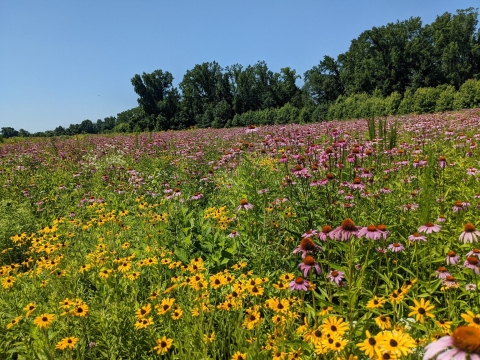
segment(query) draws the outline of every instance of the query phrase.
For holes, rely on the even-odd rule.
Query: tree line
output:
[[[293,68],[285,67],[276,72],[270,70],[264,60],[245,67],[239,64],[223,67],[215,61],[198,64],[186,72],[178,87],[173,86],[173,77],[171,73],[160,69],[150,73],[136,74],[131,80],[139,106],[95,122],[85,120],[79,124],[71,124],[68,128],[58,127],[54,130],[32,134],[36,136],[69,135],[88,133],[155,131],[196,127],[219,127],[246,125],[253,123],[315,122],[329,119],[368,116],[377,111],[378,115],[390,113],[445,111],[467,103],[471,105],[477,102],[455,99],[461,88],[470,79],[480,79],[480,31],[478,27],[478,9],[469,8],[452,14],[447,12],[439,16],[430,24],[423,25],[419,16],[367,30],[351,41],[349,49],[335,58],[327,56],[300,77]],[[29,136],[28,131],[2,127],[2,136]],[[430,99],[427,106],[419,105],[421,96]],[[448,103],[444,106],[436,104],[440,95]],[[471,83],[467,88],[476,91],[477,87]],[[297,86],[297,79],[303,79],[303,86]]]

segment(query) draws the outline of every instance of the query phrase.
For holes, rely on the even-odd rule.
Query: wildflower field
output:
[[[479,229],[480,220],[480,109],[457,112],[383,119],[224,129],[197,129],[188,131],[10,141],[0,146],[0,359],[335,359],[480,359]]]

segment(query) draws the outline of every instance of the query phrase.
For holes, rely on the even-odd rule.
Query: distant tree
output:
[[[66,135],[67,133],[66,129],[61,126],[59,126],[53,131],[55,135],[56,136]]]
[[[5,138],[9,138],[19,136],[19,132],[13,128],[11,127],[3,127],[1,128],[2,136]]]
[[[102,129],[103,132],[106,131],[112,130],[114,128],[116,121],[116,117],[112,116],[104,118]]]
[[[344,86],[341,79],[340,70],[341,72],[340,64],[334,59],[329,56],[324,56],[324,60],[320,61],[319,66],[315,66],[304,74],[304,90],[315,100],[316,104],[328,103],[336,100],[340,95],[344,94]]]
[[[22,137],[30,137],[31,135],[28,131],[24,129],[20,129],[19,132],[19,136]]]

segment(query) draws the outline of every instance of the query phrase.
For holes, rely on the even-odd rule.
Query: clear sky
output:
[[[150,72],[159,69],[173,73],[175,86],[181,81],[186,71],[203,62],[217,61],[223,67],[238,63],[246,66],[263,59],[274,72],[288,65],[302,75],[326,55],[335,57],[348,49],[351,40],[357,37],[362,31],[414,16],[420,16],[424,24],[433,22],[437,15],[480,5],[480,0],[383,0],[343,0],[176,0],[172,1],[148,0],[29,0],[0,0],[0,127],[8,126],[33,132],[48,130],[89,119],[95,121],[137,106],[137,97],[129,80],[137,73]]]

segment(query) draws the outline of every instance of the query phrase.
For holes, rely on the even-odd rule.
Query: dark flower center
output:
[[[371,336],[368,340],[369,345],[374,346],[376,345],[376,340],[372,337]]]
[[[418,312],[420,315],[424,315],[426,312],[426,310],[424,308],[420,307],[419,309],[418,307]]]
[[[389,343],[391,347],[392,346],[393,347],[397,347],[398,345],[397,341],[393,339],[391,339]]]
[[[303,261],[304,264],[308,266],[313,266],[315,263],[315,259],[311,256],[306,256]]]
[[[295,279],[295,283],[299,285],[303,284],[305,281],[302,277],[296,277]]]
[[[480,354],[480,341],[479,343],[480,335],[480,329],[470,326],[460,326],[455,329],[451,336],[453,338],[453,342],[454,346],[462,350],[471,354]]]
[[[351,219],[347,218],[348,219],[343,220],[341,224],[341,226],[342,230],[347,231],[352,231],[356,230],[355,224],[354,223]]]

